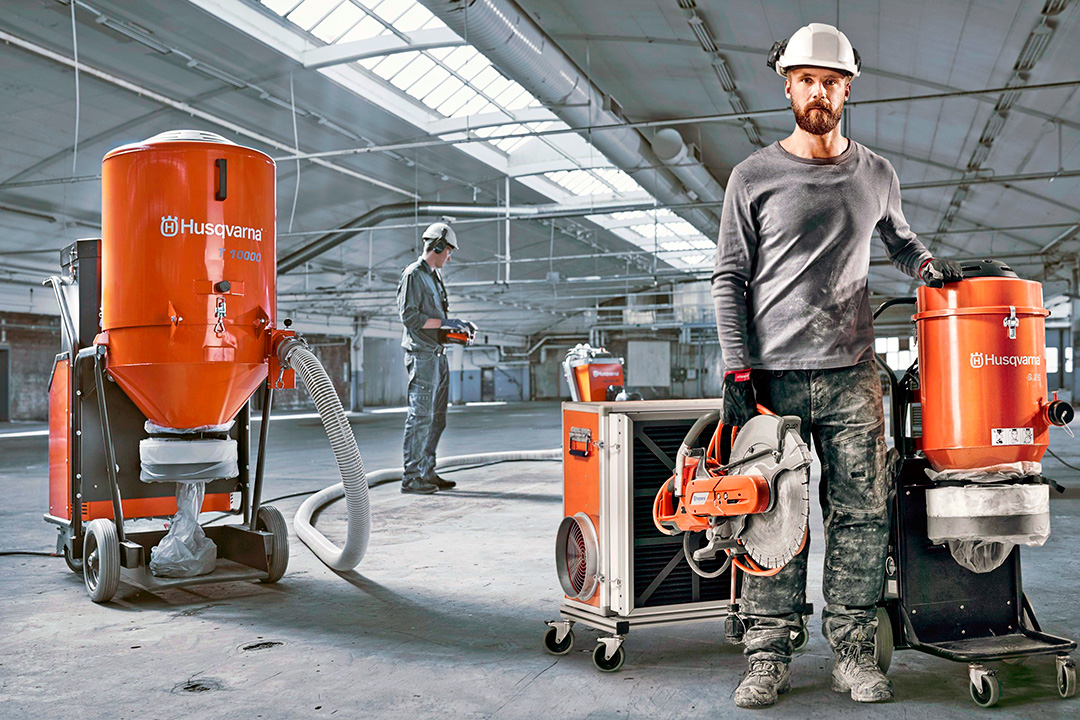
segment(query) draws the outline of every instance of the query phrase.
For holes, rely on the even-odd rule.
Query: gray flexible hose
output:
[[[294,528],[298,536],[321,559],[332,568],[338,570],[350,570],[356,563],[345,568],[328,560],[338,554],[338,549],[310,524],[315,512],[345,495],[349,514],[349,528],[353,526],[352,509],[348,504],[348,490],[342,482],[323,489],[303,502],[294,517]],[[562,448],[547,449],[549,450],[496,452],[448,457],[437,463],[437,469],[443,469],[457,466],[499,462],[529,460],[562,460]],[[402,477],[403,467],[378,470],[367,476],[367,482],[374,483]],[[346,549],[351,538],[351,533],[346,542]]]
[[[301,524],[299,512],[294,528],[300,538],[322,561],[335,570],[347,571],[359,564],[366,551],[370,534],[370,507],[367,481],[362,459],[351,427],[330,378],[316,356],[298,340],[282,345],[279,351],[283,365],[294,369],[300,374],[321,418],[337,463],[342,482],[335,487],[341,488],[346,500],[348,516],[348,526],[345,546],[339,549],[307,522]]]

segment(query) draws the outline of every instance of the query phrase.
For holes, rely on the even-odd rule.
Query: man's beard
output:
[[[824,135],[832,131],[840,121],[843,109],[843,101],[835,109],[831,110],[823,104],[810,104],[803,110],[799,109],[794,98],[791,104],[798,127],[813,135]],[[814,111],[817,107],[822,111]]]

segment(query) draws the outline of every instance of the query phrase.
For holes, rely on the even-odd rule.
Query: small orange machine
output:
[[[576,402],[594,402],[615,399],[615,394],[623,390],[624,381],[623,360],[616,357],[603,348],[594,348],[587,344],[579,344],[568,352],[563,364],[564,372],[571,394],[571,399]]]
[[[747,549],[725,539],[748,540],[752,558],[772,568],[798,550],[805,538],[809,455],[790,420],[769,415],[747,424],[748,433],[739,433],[731,450],[736,462],[722,470],[693,447],[699,434],[730,443],[731,435],[719,427],[719,400],[657,400],[653,401],[573,402],[563,404],[564,518],[557,533],[555,551],[556,570],[564,593],[559,620],[549,621],[543,644],[552,654],[567,654],[573,645],[572,627],[576,621],[605,632],[592,653],[593,663],[604,672],[619,670],[625,660],[624,639],[630,628],[725,618],[729,639],[742,637],[732,612],[741,585],[734,565],[720,550],[729,546],[732,554],[746,554]],[[682,518],[672,521],[672,498],[657,499],[657,488],[673,488],[677,477],[680,499],[702,514],[682,527]],[[751,518],[761,518],[758,528],[746,533],[736,532],[726,537],[716,530],[729,518],[752,528]],[[655,508],[667,501],[668,524],[654,520]],[[706,470],[732,473],[723,477],[707,477]],[[780,463],[773,455],[782,442]],[[714,492],[727,482],[727,494]],[[759,566],[748,563],[749,571],[760,572]]]
[[[265,440],[273,387],[292,387],[294,371],[281,369],[274,348],[294,332],[276,329],[275,164],[269,156],[202,131],[177,131],[113,150],[103,158],[102,239],[79,240],[61,253],[64,275],[49,278],[58,299],[64,327],[62,352],[57,356],[50,385],[49,512],[44,518],[60,528],[59,546],[72,570],[83,573],[92,599],[102,603],[112,597],[120,580],[145,588],[247,577],[273,582],[283,575],[288,559],[287,528],[280,512],[260,502],[265,441],[261,443],[254,484],[250,477],[248,401],[259,387],[264,388],[262,433]],[[154,577],[147,569],[151,551],[167,533],[125,530],[125,519],[167,517],[177,512],[176,486],[194,481],[206,487],[201,509],[243,515],[246,524],[207,527],[204,534],[216,544],[219,569],[201,577]]]

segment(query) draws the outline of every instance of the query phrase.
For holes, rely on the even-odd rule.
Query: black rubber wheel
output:
[[[289,559],[289,542],[286,522],[280,511],[275,506],[261,506],[258,512],[256,526],[257,530],[268,532],[272,534],[272,548],[268,559],[268,577],[259,581],[266,583],[274,583],[281,579],[286,571]]]
[[[83,562],[81,558],[76,559],[72,556],[71,543],[74,541],[70,540],[63,545],[63,557],[68,568],[73,572],[77,574],[83,574]]]
[[[890,666],[894,649],[894,638],[892,625],[889,613],[885,608],[879,607],[877,611],[877,626],[874,638],[874,649],[875,659],[882,672],[886,674]]]
[[[981,687],[976,687],[975,683],[969,683],[969,690],[972,700],[981,707],[990,707],[996,704],[1000,698],[1000,685],[995,675],[986,675],[982,677]]]
[[[106,519],[94,519],[87,526],[83,547],[83,567],[84,581],[91,600],[98,603],[105,603],[113,598],[118,588],[120,575],[120,558],[118,537],[114,521]]]
[[[545,650],[554,655],[564,655],[570,652],[573,646],[574,640],[573,630],[569,630],[561,642],[557,642],[556,638],[558,633],[556,627],[549,626],[544,635],[543,641]]]
[[[600,670],[604,672],[616,672],[623,666],[626,656],[624,648],[621,644],[616,651],[610,658],[606,658],[606,645],[603,643],[598,643],[592,654],[592,658],[595,666]]]

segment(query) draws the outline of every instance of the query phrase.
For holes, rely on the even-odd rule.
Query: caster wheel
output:
[[[83,563],[82,558],[74,558],[72,554],[71,545],[71,541],[63,545],[63,557],[68,568],[75,574],[83,574]]]
[[[556,627],[549,626],[544,635],[543,642],[545,650],[554,655],[564,655],[570,652],[573,646],[574,640],[574,635],[572,630],[568,631],[560,643],[557,640],[558,631]]]
[[[1077,695],[1077,684],[1075,664],[1071,658],[1059,658],[1057,664],[1057,684],[1059,693],[1062,698],[1069,698]]]
[[[809,633],[806,627],[804,626],[792,633],[791,637],[792,647],[793,651],[799,651],[805,648],[809,642]]]
[[[1000,698],[1000,685],[995,675],[987,674],[982,676],[980,685],[977,687],[975,683],[969,683],[969,690],[972,700],[981,707],[990,707],[996,704]]]
[[[120,564],[119,543],[114,521],[106,519],[94,519],[87,526],[83,546],[83,572],[85,584],[91,600],[97,603],[104,603],[110,601],[118,589],[120,574]]]
[[[289,557],[289,545],[287,525],[280,511],[275,506],[261,506],[258,511],[256,529],[268,532],[272,534],[271,552],[268,561],[268,577],[260,580],[264,583],[274,583],[281,579],[287,568]]]
[[[603,643],[598,643],[592,654],[592,658],[595,666],[600,670],[604,672],[616,672],[623,666],[626,656],[624,648],[620,645],[615,652],[610,658],[606,658],[606,645]]]
[[[893,630],[890,617],[886,609],[879,607],[877,611],[877,626],[874,638],[874,653],[876,662],[883,673],[887,673],[891,663],[894,647],[894,641]]]

